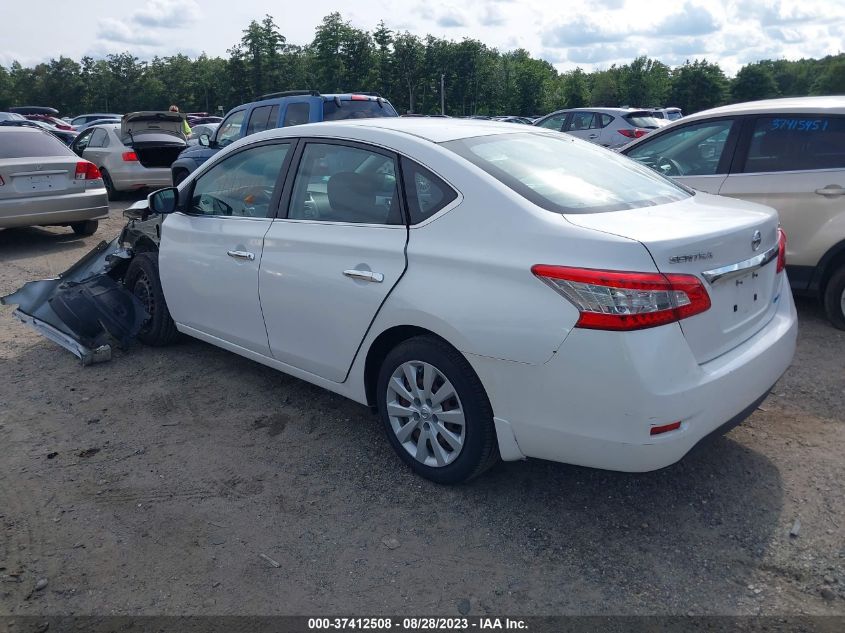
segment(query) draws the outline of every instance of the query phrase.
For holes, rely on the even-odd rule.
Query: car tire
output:
[[[116,190],[112,180],[108,172],[103,168],[101,168],[101,174],[107,193],[108,199],[111,201],[115,201],[120,199],[121,193],[117,190]]]
[[[836,270],[827,282],[823,298],[824,307],[828,318],[836,329],[845,330],[845,265]]]
[[[94,234],[98,228],[98,220],[88,220],[69,224],[70,227],[76,235],[83,236],[89,236]]]
[[[172,178],[173,186],[177,186],[183,182],[189,175],[188,171],[184,169],[177,169],[173,174]]]
[[[388,353],[381,367],[377,382],[377,399],[379,414],[389,441],[402,460],[418,474],[439,484],[456,484],[465,482],[481,474],[498,462],[499,455],[491,405],[481,382],[469,363],[459,352],[442,340],[432,336],[420,336],[404,341]],[[411,385],[409,377],[413,378],[415,385]],[[447,398],[438,404],[443,395]]]
[[[127,290],[139,299],[144,305],[150,316],[141,329],[137,337],[141,342],[151,346],[164,346],[172,343],[177,340],[179,333],[170,315],[160,282],[157,253],[146,252],[136,255],[130,263],[124,277],[124,284]]]

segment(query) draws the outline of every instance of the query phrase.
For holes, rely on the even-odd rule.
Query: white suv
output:
[[[788,237],[788,272],[793,292],[821,297],[830,320],[837,328],[845,329],[845,96],[778,99],[730,105],[690,115],[624,147],[621,152],[689,186],[702,191],[763,203],[778,210],[781,223]]]

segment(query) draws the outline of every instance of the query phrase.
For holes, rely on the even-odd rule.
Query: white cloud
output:
[[[101,18],[98,22],[96,34],[97,38],[110,42],[125,44],[148,46],[158,46],[162,43],[161,39],[157,37],[147,29],[142,29],[134,28],[121,20],[113,18]]]
[[[130,20],[140,26],[156,28],[182,28],[188,26],[196,21],[200,13],[200,8],[195,0],[149,0],[143,9],[133,12]]]

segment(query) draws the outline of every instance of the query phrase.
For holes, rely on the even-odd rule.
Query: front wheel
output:
[[[148,252],[136,255],[129,265],[124,278],[124,286],[144,305],[149,317],[144,323],[137,337],[143,343],[153,346],[163,346],[174,342],[178,337],[178,332],[169,312],[160,283],[157,254]]]
[[[845,330],[845,266],[838,269],[831,277],[826,285],[823,300],[826,313],[832,324],[838,329]]]
[[[457,484],[478,476],[497,462],[499,457],[491,406],[481,382],[468,362],[461,354],[442,340],[429,336],[421,336],[404,341],[388,354],[380,370],[377,387],[379,412],[389,441],[402,460],[421,476],[440,484]]]

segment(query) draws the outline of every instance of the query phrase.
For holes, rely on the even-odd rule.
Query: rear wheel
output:
[[[108,172],[104,168],[100,170],[104,185],[107,191],[108,199],[112,201],[120,199],[120,192],[115,189],[114,184]]]
[[[153,346],[163,346],[174,342],[178,337],[178,332],[169,312],[160,282],[157,257],[157,253],[139,253],[130,263],[124,278],[125,287],[144,305],[149,317],[142,327],[137,337],[143,343]]]
[[[71,228],[76,235],[85,236],[93,235],[98,229],[98,220],[89,220],[87,221],[83,221],[70,224]]]
[[[823,300],[826,313],[829,319],[834,326],[839,329],[845,330],[845,265],[833,273],[826,286]]]
[[[388,354],[380,370],[377,387],[379,412],[389,441],[402,460],[423,477],[442,484],[461,483],[479,475],[496,463],[499,457],[491,406],[480,380],[465,358],[442,340],[429,336],[421,336],[404,341]]]

